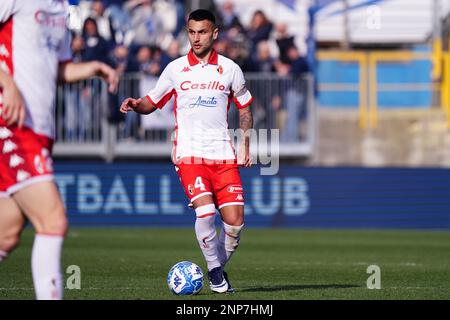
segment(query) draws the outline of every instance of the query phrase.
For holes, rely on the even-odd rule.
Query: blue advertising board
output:
[[[352,168],[319,168],[282,166],[276,176],[262,176],[258,167],[241,170],[245,194],[245,224],[250,227],[352,228],[417,228],[450,229],[450,170],[440,169]],[[66,206],[71,225],[146,226],[192,226],[195,219],[195,212],[187,206],[188,202],[173,166],[169,163],[119,163],[111,164],[87,162],[66,163],[56,163],[56,179]]]

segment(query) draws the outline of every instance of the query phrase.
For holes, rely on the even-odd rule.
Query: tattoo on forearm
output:
[[[240,114],[240,129],[241,129],[245,132],[253,127],[253,120],[252,113],[249,111],[247,111]]]

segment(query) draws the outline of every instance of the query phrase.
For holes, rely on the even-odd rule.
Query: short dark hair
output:
[[[213,23],[214,27],[216,23],[216,19],[214,15],[211,11],[204,9],[198,9],[193,11],[189,14],[188,21],[190,20],[199,21],[208,20]]]

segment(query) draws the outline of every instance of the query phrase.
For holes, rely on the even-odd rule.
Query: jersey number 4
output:
[[[200,191],[206,191],[206,189],[204,183],[202,182],[202,178],[199,176],[198,176],[195,181],[194,187],[200,189]]]

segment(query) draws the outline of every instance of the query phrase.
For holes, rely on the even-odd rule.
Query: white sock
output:
[[[215,208],[214,204],[208,204],[195,209],[197,218],[196,217],[195,228],[196,236],[204,256],[207,263],[208,270],[212,270],[213,268],[221,266],[218,256],[218,240],[215,225]]]
[[[235,251],[239,245],[240,238],[240,234],[244,224],[240,226],[232,226],[227,224],[223,221],[223,227],[219,239],[219,259],[222,266],[224,266],[230,259],[232,255]]]
[[[0,250],[0,262],[6,259],[8,255],[8,253],[4,251]]]
[[[60,267],[60,260],[63,241],[64,240],[63,236],[36,234],[32,251],[32,269],[33,279],[37,300],[62,300],[63,294],[62,277]]]

